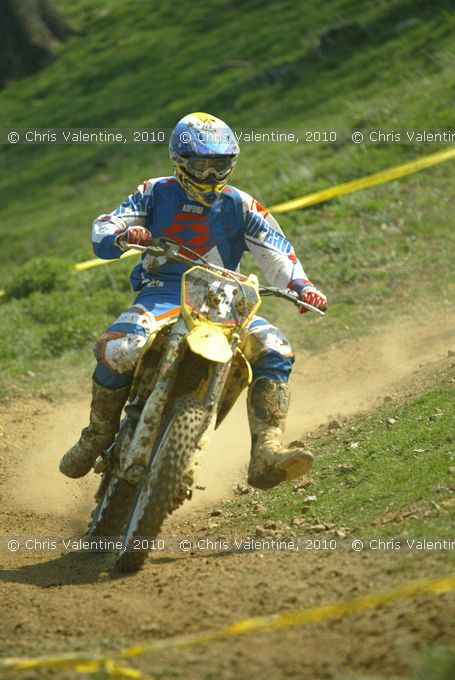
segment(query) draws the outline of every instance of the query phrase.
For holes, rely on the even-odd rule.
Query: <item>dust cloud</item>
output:
[[[374,334],[338,346],[318,355],[299,355],[291,380],[292,397],[285,442],[298,439],[331,418],[344,417],[375,407],[397,388],[403,380],[422,368],[447,356],[448,349],[455,349],[455,315],[448,310],[444,314],[421,323],[415,321],[397,322],[381,328]],[[58,470],[58,462],[62,454],[78,437],[88,418],[89,392],[84,400],[66,402],[38,418],[34,424],[33,436],[26,436],[22,443],[30,449],[18,464],[17,482],[12,489],[13,500],[16,507],[41,515],[66,515],[76,531],[83,529],[94,503],[93,496],[99,478],[92,475],[80,480],[67,480]],[[200,465],[197,484],[206,488],[195,490],[191,506],[211,504],[230,496],[235,485],[246,482],[246,473],[249,457],[250,442],[244,393],[219,429],[214,434]],[[180,512],[184,512],[191,504],[186,504]]]
[[[85,529],[93,503],[93,497],[97,484],[97,479],[92,475],[80,480],[71,480],[62,475],[58,468],[59,461],[64,452],[79,438],[81,430],[87,423],[89,410],[89,395],[85,401],[69,401],[45,414],[40,417],[39,426],[33,433],[28,433],[23,444],[29,449],[21,459],[17,470],[16,481],[12,488],[12,502],[17,509],[38,515],[65,516],[70,520],[71,528],[80,532]]]

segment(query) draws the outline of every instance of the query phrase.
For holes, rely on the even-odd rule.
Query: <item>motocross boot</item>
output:
[[[59,469],[65,475],[72,478],[82,477],[90,471],[96,459],[112,442],[118,430],[120,417],[130,390],[129,386],[114,390],[102,386],[93,379],[92,386],[92,399],[89,426],[84,428],[78,442],[67,451],[60,461]]]
[[[247,399],[248,413],[252,442],[251,459],[248,472],[248,484],[260,489],[271,489],[286,480],[291,480],[304,474],[309,470],[313,461],[313,455],[308,451],[298,448],[285,449],[282,445],[282,437],[289,405],[290,391],[287,383],[274,380],[264,377],[258,377],[250,386]]]

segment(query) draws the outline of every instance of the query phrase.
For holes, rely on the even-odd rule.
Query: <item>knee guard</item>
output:
[[[106,331],[97,341],[95,345],[94,352],[96,359],[111,372],[121,374],[132,370],[146,341],[145,334],[131,333],[110,331]]]

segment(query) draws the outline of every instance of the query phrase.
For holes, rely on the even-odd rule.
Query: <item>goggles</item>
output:
[[[209,157],[191,156],[186,159],[186,166],[187,170],[191,176],[199,180],[206,180],[212,177],[214,177],[219,180],[224,179],[232,170],[236,161],[236,156],[229,156],[215,156]]]

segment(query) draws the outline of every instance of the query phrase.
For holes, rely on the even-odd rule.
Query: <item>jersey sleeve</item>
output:
[[[113,212],[101,215],[93,222],[92,233],[92,245],[96,256],[105,259],[115,259],[120,257],[122,251],[115,243],[115,238],[129,226],[147,226],[152,212],[153,202],[153,180],[147,180],[139,185],[135,191],[117,208]]]
[[[259,267],[271,285],[282,289],[289,288],[298,292],[310,282],[292,246],[283,233],[277,221],[260,203],[247,194],[241,191],[243,205],[245,229],[245,241],[247,249],[252,253]]]

